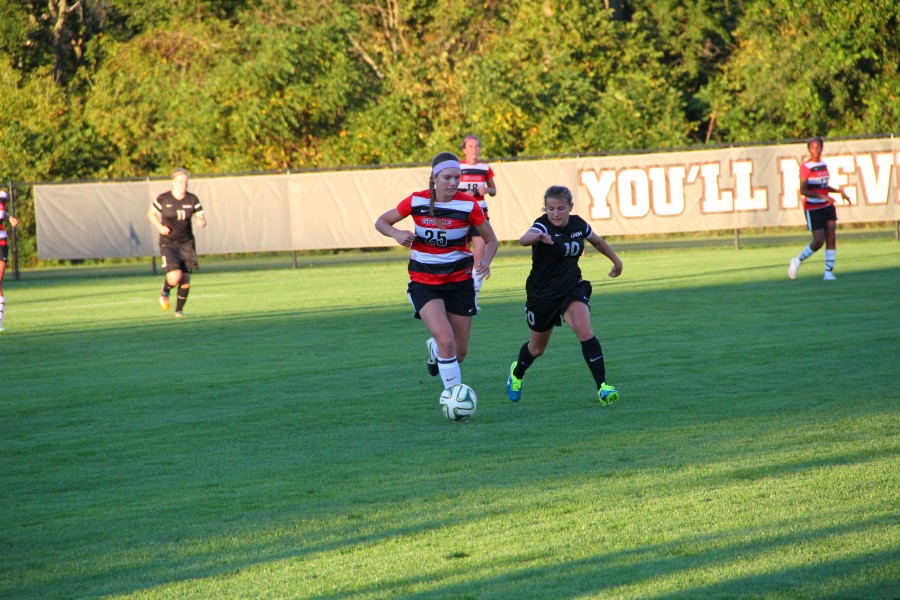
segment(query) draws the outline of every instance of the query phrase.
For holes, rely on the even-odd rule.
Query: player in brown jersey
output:
[[[168,310],[170,290],[177,287],[175,317],[184,317],[183,309],[189,293],[191,276],[192,271],[199,268],[196,253],[196,244],[192,226],[194,219],[201,228],[206,227],[207,223],[202,206],[197,196],[187,191],[189,175],[185,169],[178,168],[171,175],[171,190],[160,195],[152,204],[148,211],[148,218],[159,233],[159,243],[165,277],[159,300],[162,310]]]

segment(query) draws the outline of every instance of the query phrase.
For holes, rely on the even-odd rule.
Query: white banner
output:
[[[541,213],[544,191],[552,185],[566,185],[575,195],[575,212],[587,220],[602,235],[626,235],[803,225],[805,221],[799,189],[799,169],[808,152],[804,143],[629,155],[501,162],[492,162],[498,194],[488,198],[491,222],[500,240],[516,240]],[[376,247],[389,246],[395,242],[376,233],[373,220],[411,193],[428,188],[428,167],[403,168],[346,170],[277,175],[191,178],[189,189],[201,199],[209,222],[207,229],[196,229],[199,254]],[[169,180],[39,185],[34,186],[39,256],[43,259],[69,259],[149,256],[158,254],[157,235],[145,216],[153,198],[169,189]],[[845,190],[853,203],[847,206],[836,194],[839,223],[897,221],[900,217],[900,144],[893,138],[825,142],[823,155],[831,175],[830,186]]]

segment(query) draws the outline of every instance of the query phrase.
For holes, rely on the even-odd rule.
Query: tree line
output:
[[[10,0],[0,5],[0,181],[39,181],[160,176],[179,166],[204,174],[426,162],[438,151],[457,147],[465,133],[480,135],[486,157],[508,158],[682,147],[714,143],[746,143],[810,137],[880,134],[895,130],[900,122],[900,2],[878,0],[624,0],[616,14],[596,0],[141,0]]]

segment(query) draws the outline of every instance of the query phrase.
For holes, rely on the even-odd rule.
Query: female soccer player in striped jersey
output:
[[[490,276],[490,264],[498,249],[498,241],[479,204],[472,196],[461,193],[458,189],[461,174],[460,163],[456,155],[445,151],[432,159],[428,189],[411,194],[375,220],[375,227],[382,234],[410,248],[408,297],[414,309],[414,317],[422,320],[431,336],[427,341],[429,373],[434,376],[440,373],[445,388],[462,382],[460,364],[467,354],[472,317],[476,312],[473,272],[486,277]],[[486,243],[483,256],[476,262],[467,244],[470,227],[476,228]],[[414,231],[399,229],[394,225],[408,216],[413,217]]]
[[[0,334],[7,332],[3,326],[3,320],[5,305],[5,297],[3,293],[2,285],[6,267],[8,262],[8,236],[3,224],[6,220],[14,229],[18,224],[18,219],[7,213],[8,199],[8,194],[4,191],[0,190]]]
[[[495,196],[497,191],[493,171],[489,165],[480,161],[481,141],[476,135],[467,135],[462,141],[462,148],[465,159],[461,162],[461,177],[459,185],[460,191],[473,197],[478,201],[486,217],[489,218],[486,196]],[[476,231],[471,232],[471,238],[474,258],[477,262],[483,255],[485,242]],[[479,310],[477,300],[484,279],[476,273],[473,277],[476,296],[476,310]]]
[[[825,245],[825,260],[824,281],[835,280],[833,270],[836,258],[836,225],[837,217],[834,202],[828,194],[836,193],[849,203],[849,197],[844,191],[828,186],[830,176],[827,166],[822,159],[823,141],[819,136],[808,141],[809,159],[801,165],[800,173],[801,193],[804,197],[804,206],[808,228],[812,233],[813,241],[804,248],[799,255],[790,260],[788,272],[790,278],[795,279],[801,263]]]

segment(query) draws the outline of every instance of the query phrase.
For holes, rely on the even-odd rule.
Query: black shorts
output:
[[[590,307],[589,303],[592,292],[592,286],[589,281],[583,280],[565,296],[551,300],[535,299],[530,297],[526,300],[525,313],[529,329],[536,332],[544,332],[562,324],[562,318],[569,305],[573,302],[581,302]]]
[[[480,232],[472,225],[469,230],[468,240],[470,240],[475,237],[482,237]],[[488,212],[486,207],[484,210],[486,220],[489,220]]]
[[[826,207],[806,210],[806,216],[808,228],[811,231],[820,230],[825,228],[825,224],[829,221],[837,221],[836,210],[833,204],[826,205]]]
[[[161,245],[160,250],[163,270],[166,272],[177,270],[189,273],[199,268],[194,243],[190,242],[179,245]]]
[[[3,243],[5,244],[0,245],[0,262],[4,262],[9,263],[9,247],[7,243]]]
[[[429,301],[436,299],[443,300],[447,313],[465,316],[474,316],[476,312],[474,286],[472,278],[468,280],[441,285],[429,285],[411,281],[408,285],[408,297],[414,308],[414,317],[421,319],[419,312]]]

